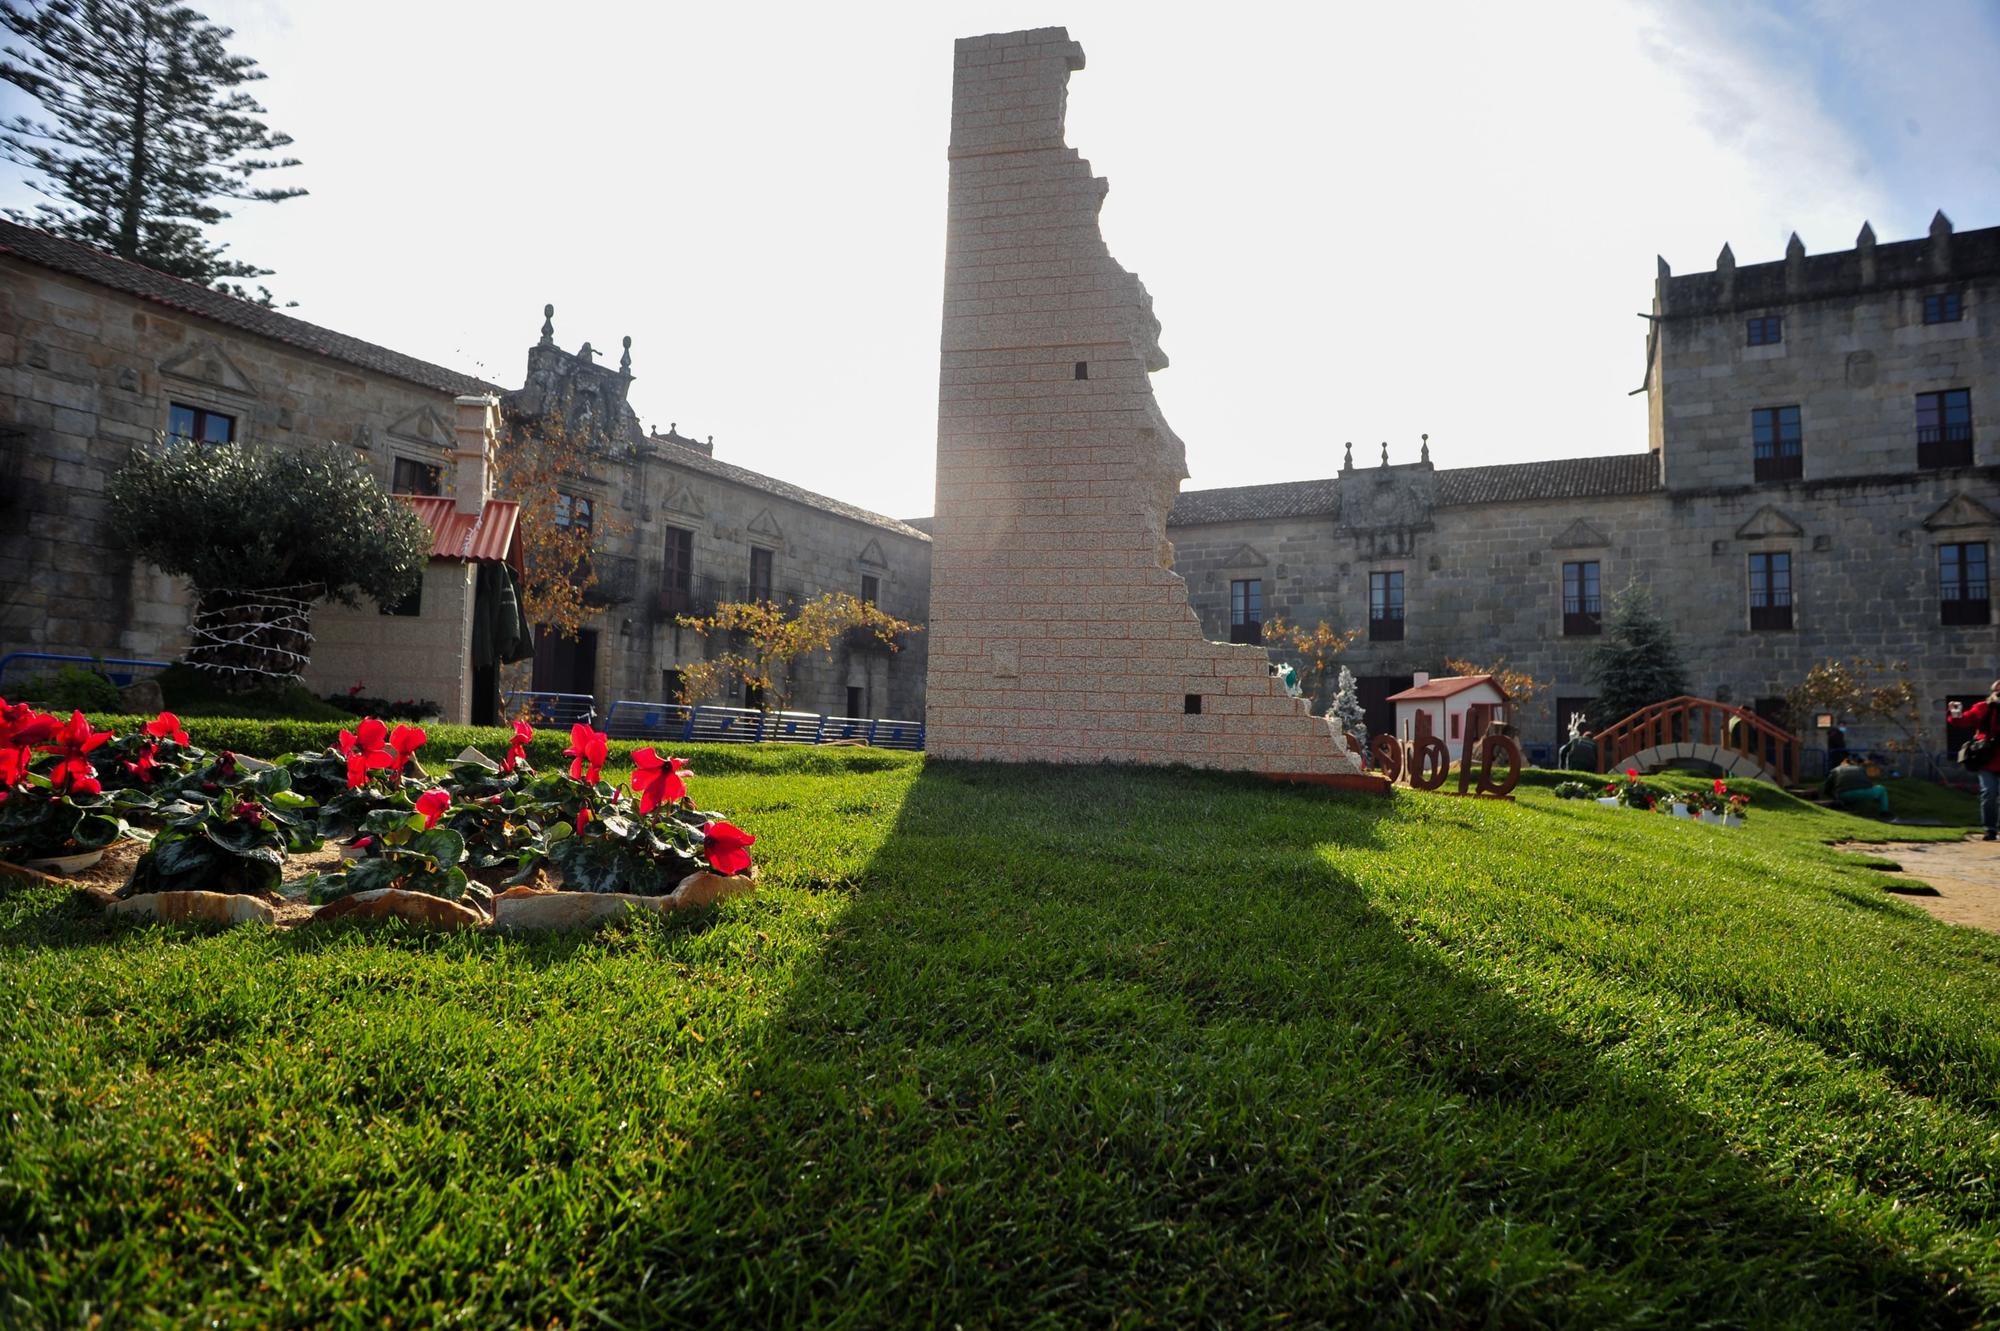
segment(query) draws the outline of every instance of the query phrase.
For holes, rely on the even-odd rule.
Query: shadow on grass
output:
[[[1980,1312],[1950,1272],[1920,1268],[1873,1236],[1829,1221],[1743,1159],[1708,1123],[1433,950],[1413,944],[1315,849],[1323,843],[1378,845],[1394,802],[1272,788],[1230,777],[974,766],[929,762],[826,947],[761,1034],[753,1068],[705,1127],[684,1178],[727,1180],[624,1227],[617,1267],[634,1272],[587,1311],[613,1325],[738,1321],[859,1325],[1396,1323],[1629,1325],[1970,1324]]]

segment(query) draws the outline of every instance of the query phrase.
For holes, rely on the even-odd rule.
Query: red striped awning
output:
[[[433,533],[432,558],[506,563],[524,575],[524,566],[518,528],[519,505],[513,501],[487,500],[478,515],[460,513],[450,497],[398,496],[422,517]]]

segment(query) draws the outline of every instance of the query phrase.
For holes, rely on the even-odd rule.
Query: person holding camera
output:
[[[1985,841],[2000,839],[2000,680],[1995,680],[1985,700],[1961,710],[1960,704],[1952,703],[1947,721],[1949,727],[1973,729],[1973,737],[1960,748],[1957,757],[1961,765],[1975,774],[1979,783],[1979,803]]]

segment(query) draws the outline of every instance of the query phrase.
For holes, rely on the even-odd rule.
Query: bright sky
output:
[[[1153,381],[1199,488],[1329,475],[1349,439],[1360,458],[1413,459],[1423,431],[1442,467],[1644,449],[1643,335],[1657,252],[1679,272],[1708,270],[1725,240],[1743,264],[1777,259],[1795,228],[1811,252],[1848,248],[1865,218],[1884,242],[1919,236],[1940,206],[1962,230],[2000,223],[2000,6],[1978,0],[1800,0],[1748,10],[1727,0],[1204,6],[1139,3],[676,4],[530,0],[196,0],[270,76],[254,90],[305,165],[281,175],[313,193],[279,206],[244,205],[221,233],[305,319],[515,386],[549,301],[562,345],[634,343],[634,405],[647,425],[715,438],[717,456],[900,517],[931,512],[952,38],[1063,23],[1090,60],[1071,80],[1069,140],[1111,184],[1103,219],[1112,252],[1152,290],[1172,366]],[[29,203],[16,168],[2,167],[0,204]]]

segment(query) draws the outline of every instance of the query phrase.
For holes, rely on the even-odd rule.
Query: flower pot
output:
[[[1699,820],[1705,824],[1720,825],[1724,822],[1722,815],[1706,810],[1699,812]]]
[[[1741,816],[1733,815],[1726,815],[1722,820],[1724,826],[1733,828],[1742,827],[1744,819]]]
[[[1620,804],[1620,800],[1614,796],[1604,796],[1597,798],[1596,802],[1603,806],[1616,807]]]
[[[1676,802],[1669,805],[1670,816],[1677,818],[1684,818],[1689,816],[1689,807],[1683,803]]]
[[[65,877],[94,865],[100,861],[108,847],[102,847],[70,855],[23,861],[23,867],[58,877]]]

